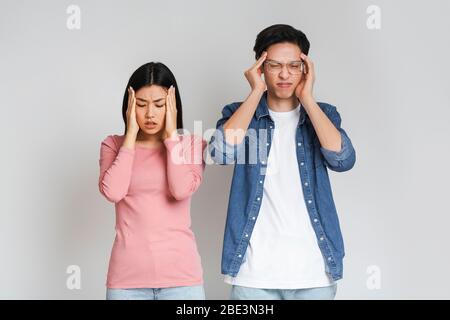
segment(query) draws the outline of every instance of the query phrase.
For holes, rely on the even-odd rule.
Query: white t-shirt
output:
[[[225,276],[225,283],[258,288],[287,289],[297,289],[329,286],[333,283],[325,272],[325,262],[322,255],[305,205],[296,152],[296,129],[299,121],[300,105],[293,110],[286,112],[275,112],[269,109],[270,115],[275,122],[275,126],[263,189],[263,196],[260,210],[244,257],[244,261],[236,277]]]

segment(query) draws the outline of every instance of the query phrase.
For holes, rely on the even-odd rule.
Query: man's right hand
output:
[[[251,68],[245,71],[244,74],[248,81],[251,87],[252,91],[256,91],[263,92],[266,90],[266,84],[264,80],[262,78],[262,74],[261,67],[263,64],[267,56],[267,52],[265,50],[260,57],[254,64]]]

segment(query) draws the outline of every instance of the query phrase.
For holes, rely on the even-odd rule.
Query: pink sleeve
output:
[[[101,144],[100,157],[99,163],[100,167],[99,186],[100,192],[110,201],[116,203],[123,199],[126,195],[130,184],[134,154],[134,150],[118,145],[117,144],[112,136],[108,136]]]
[[[182,200],[192,195],[199,187],[202,181],[203,172],[205,168],[205,163],[203,159],[203,152],[206,146],[206,142],[199,137],[192,135],[187,136],[180,136],[177,141],[168,138],[164,140],[167,151],[167,173],[169,189],[173,197],[178,200]]]

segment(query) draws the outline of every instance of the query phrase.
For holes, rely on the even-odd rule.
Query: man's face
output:
[[[272,45],[267,48],[267,57],[262,67],[262,69],[269,94],[279,99],[289,99],[295,94],[295,90],[304,75],[302,72],[303,68],[301,65],[301,49],[295,44],[286,42]]]

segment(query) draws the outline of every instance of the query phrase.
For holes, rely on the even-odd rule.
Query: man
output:
[[[350,170],[354,165],[356,157],[351,141],[341,125],[341,118],[335,106],[325,103],[317,103],[313,97],[314,65],[308,56],[309,42],[304,33],[287,25],[273,25],[258,33],[254,48],[257,62],[244,73],[252,89],[245,101],[225,106],[215,132],[209,144],[209,150],[215,162],[221,164],[235,163],[225,230],[222,259],[222,270],[226,282],[232,285],[231,299],[334,299],[336,292],[336,281],[342,278],[343,268],[344,247],[337,214],[332,195],[327,169],[339,172]]]

